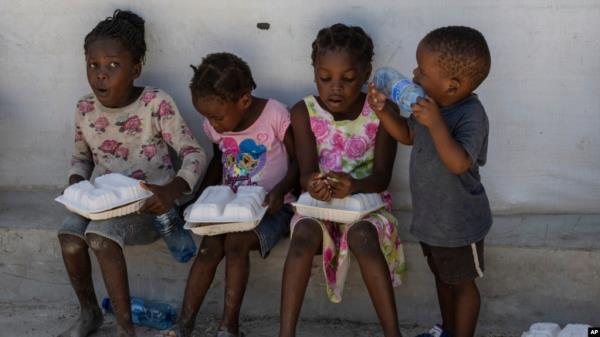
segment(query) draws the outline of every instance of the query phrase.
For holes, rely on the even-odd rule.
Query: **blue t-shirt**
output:
[[[468,245],[483,239],[490,229],[492,222],[490,206],[485,190],[480,180],[479,167],[486,163],[489,127],[488,119],[483,106],[476,95],[472,94],[463,100],[451,106],[442,108],[441,112],[453,138],[464,148],[471,158],[472,164],[468,171],[460,175],[456,175],[450,172],[440,159],[428,129],[414,120],[413,115],[406,121],[414,134],[414,139],[410,162],[410,184],[413,208],[413,217],[410,231],[418,240],[433,246],[448,247],[458,247]]]

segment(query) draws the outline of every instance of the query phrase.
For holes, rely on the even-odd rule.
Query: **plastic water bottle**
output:
[[[373,81],[377,89],[386,95],[391,100],[397,104],[402,110],[407,112],[412,113],[411,105],[416,103],[418,97],[425,97],[424,91],[420,86],[409,79],[393,68],[388,67],[384,67],[378,69],[375,73]]]
[[[142,325],[161,330],[169,329],[173,324],[177,316],[176,310],[170,304],[146,301],[136,297],[131,297],[130,303],[131,305],[132,322],[137,325]],[[102,299],[101,307],[107,312],[114,313],[110,300],[106,297]]]
[[[196,252],[196,245],[189,231],[183,228],[184,222],[174,207],[166,213],[154,217],[154,224],[157,231],[162,237],[164,240],[173,257],[179,262],[186,262],[194,256]]]

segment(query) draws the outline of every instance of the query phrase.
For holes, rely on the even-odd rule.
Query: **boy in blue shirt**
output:
[[[418,66],[413,72],[415,82],[422,86],[427,97],[420,98],[412,106],[413,113],[407,120],[398,114],[398,108],[371,84],[369,88],[369,103],[380,119],[383,126],[396,140],[406,145],[413,145],[410,162],[410,183],[413,207],[413,216],[410,231],[420,242],[436,282],[437,293],[443,321],[442,326],[436,325],[429,333],[419,336],[436,337],[473,337],[480,306],[480,297],[475,278],[483,276],[483,241],[491,226],[492,220],[489,202],[480,180],[479,167],[486,163],[489,125],[485,110],[474,91],[488,75],[491,61],[489,49],[483,35],[475,29],[459,26],[437,28],[425,36],[418,45],[416,55]]]

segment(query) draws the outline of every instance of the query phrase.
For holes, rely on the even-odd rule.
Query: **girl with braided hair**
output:
[[[75,131],[74,148],[69,175],[69,184],[112,172],[119,173],[144,181],[141,186],[153,192],[140,213],[99,221],[91,221],[75,214],[69,214],[59,229],[58,236],[66,269],[80,305],[80,316],[74,325],[64,332],[59,337],[85,337],[101,326],[102,316],[93,286],[88,248],[92,249],[99,263],[107,291],[116,316],[118,337],[135,336],[131,315],[127,270],[123,252],[124,245],[144,244],[154,242],[159,237],[153,225],[153,214],[164,214],[174,206],[174,200],[183,194],[191,192],[207,164],[204,152],[195,140],[170,96],[160,89],[136,86],[134,82],[140,75],[146,50],[144,38],[144,20],[133,12],[116,10],[113,15],[100,22],[85,38],[84,46],[88,82],[93,92],[79,100],[75,113]],[[175,173],[168,151],[169,146],[178,153],[182,163],[181,168]]]
[[[250,271],[249,251],[258,251],[264,259],[276,244],[289,235],[289,225],[293,212],[290,203],[296,199],[291,193],[298,180],[298,171],[295,157],[289,112],[283,104],[273,99],[265,99],[252,95],[252,91],[256,86],[248,64],[232,53],[214,53],[206,56],[198,67],[193,67],[194,73],[190,86],[194,108],[205,118],[203,125],[205,133],[213,143],[213,157],[198,192],[211,185],[228,185],[234,192],[241,185],[260,185],[268,192],[263,204],[269,209],[255,229],[243,232],[234,232],[213,236],[205,236],[189,274],[177,325],[166,335],[176,337],[191,337],[198,311],[213,280],[217,268],[222,260],[226,260],[224,309],[216,337],[233,337],[242,336],[239,327],[239,315]]]
[[[391,197],[385,190],[390,182],[396,150],[395,142],[384,128],[379,127],[379,120],[369,105],[362,87],[370,77],[374,43],[361,27],[337,24],[321,30],[312,45],[312,61],[318,96],[307,96],[291,109],[292,126],[300,172],[300,182],[303,190],[308,191],[313,198],[325,201],[335,198],[342,198],[355,193],[381,193],[387,207],[369,214],[354,223],[337,223],[295,214],[291,224],[292,237],[284,268],[282,288],[280,337],[295,336],[296,325],[311,271],[313,256],[322,254],[323,271],[325,275],[327,295],[332,302],[339,303],[349,267],[351,251],[357,260],[364,280],[386,337],[400,337],[393,287],[400,285],[405,268],[403,250],[397,231],[397,221],[391,213]]]

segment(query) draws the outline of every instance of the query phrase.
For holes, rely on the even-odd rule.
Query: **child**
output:
[[[322,250],[324,272],[326,277],[327,295],[332,302],[340,303],[345,279],[349,268],[349,252],[354,253],[386,337],[400,336],[393,287],[399,285],[405,268],[402,245],[398,236],[396,220],[390,212],[391,196],[385,191],[391,178],[397,145],[384,129],[379,127],[379,120],[367,103],[366,96],[361,89],[370,76],[373,51],[372,39],[359,27],[350,27],[343,24],[337,24],[321,30],[312,45],[312,63],[319,96],[308,96],[294,106],[291,111],[292,124],[300,172],[301,187],[315,198],[326,201],[332,198],[343,198],[354,193],[369,193],[382,192],[388,209],[376,211],[353,223],[343,224],[295,215],[291,225],[292,238],[284,269],[282,291],[280,336],[295,336],[296,325],[311,271],[312,258]]]
[[[134,81],[141,73],[146,47],[144,39],[144,20],[132,12],[116,10],[112,16],[102,21],[86,36],[84,44],[88,81],[93,93],[83,97],[78,103],[75,113],[75,139],[73,157],[69,174],[69,184],[111,172],[120,173],[147,182],[143,186],[155,194],[145,203],[144,211],[161,215],[173,207],[174,200],[184,193],[190,192],[204,170],[206,162],[205,155],[191,134],[170,96],[160,89],[135,86]],[[131,317],[127,272],[122,249],[124,245],[150,243],[158,237],[153,225],[153,216],[147,213],[130,215],[101,221],[91,221],[74,214],[69,215],[58,232],[64,263],[81,308],[80,316],[77,322],[60,336],[77,337],[87,336],[102,324],[102,316],[93,287],[88,247],[92,248],[100,265],[108,294],[116,316],[118,336],[136,336]],[[167,145],[175,149],[182,160],[181,169],[175,174],[169,157]]]
[[[490,55],[486,41],[481,33],[472,28],[455,26],[436,29],[425,36],[418,46],[416,56],[418,65],[414,72],[414,81],[422,86],[427,96],[412,106],[413,113],[408,120],[398,115],[397,108],[370,84],[369,101],[387,131],[402,144],[413,145],[410,164],[410,182],[414,212],[410,231],[420,242],[436,282],[438,298],[443,320],[442,326],[435,326],[429,333],[420,336],[447,336],[460,337],[473,336],[480,306],[480,296],[474,279],[483,276],[483,240],[490,228],[492,221],[489,203],[483,186],[480,181],[479,167],[486,163],[488,136],[488,120],[482,104],[473,92],[488,75],[490,67]]]
[[[173,336],[191,336],[196,316],[221,260],[226,257],[225,295],[223,315],[216,336],[221,337],[241,336],[238,326],[240,309],[248,280],[250,267],[249,252],[257,249],[264,259],[280,239],[289,235],[289,223],[293,213],[290,203],[295,197],[290,193],[298,178],[298,171],[295,159],[289,112],[284,105],[273,99],[265,99],[253,96],[251,92],[256,86],[249,67],[241,58],[228,53],[208,54],[197,68],[193,67],[194,75],[190,85],[194,107],[205,117],[204,129],[210,140],[214,142],[214,155],[200,187],[200,192],[205,186],[227,184],[235,191],[240,185],[260,185],[268,192],[265,202],[269,211],[254,230],[243,232],[234,232],[221,235],[204,237],[198,254],[190,271],[177,326],[167,334]]]

